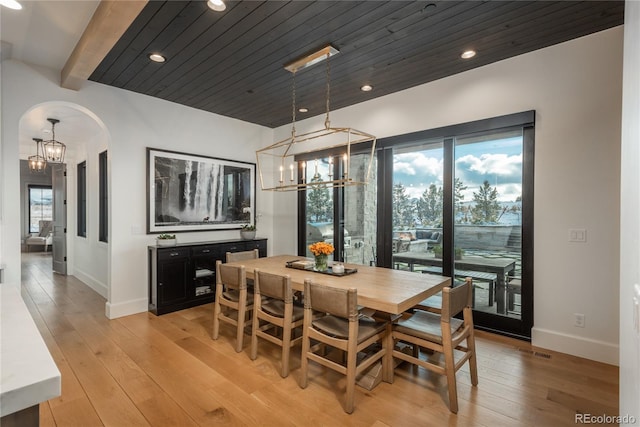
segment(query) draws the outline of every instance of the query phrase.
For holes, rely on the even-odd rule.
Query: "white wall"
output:
[[[273,132],[269,129],[157,99],[87,81],[80,92],[59,88],[59,74],[52,70],[31,67],[16,61],[2,61],[2,68],[2,204],[3,212],[1,251],[6,268],[7,281],[20,284],[19,220],[18,155],[19,118],[34,105],[52,101],[70,102],[86,108],[103,123],[109,136],[110,214],[108,255],[110,260],[107,314],[111,318],[147,310],[148,299],[147,266],[147,245],[154,243],[154,236],[146,235],[146,146],[246,161],[255,162],[255,150],[273,141]],[[272,194],[258,192],[256,204],[259,216],[259,235],[272,240]],[[184,242],[239,238],[238,230],[216,232],[180,233],[178,240]],[[74,204],[68,207],[68,212],[74,212]]]
[[[535,345],[614,364],[618,363],[618,309],[620,126],[623,28],[620,27],[509,59],[401,92],[382,97],[331,113],[332,126],[352,126],[380,138],[529,110],[536,109],[535,166],[535,213],[534,325],[532,341]],[[277,214],[284,223],[295,219],[295,196],[275,194]],[[295,227],[290,226],[287,234],[280,230],[276,249],[283,252],[295,251]],[[568,242],[568,228],[586,228],[588,241],[580,244]],[[321,126],[320,117],[296,124],[301,133],[308,128]],[[585,313],[586,327],[581,329],[573,326],[573,313]],[[276,128],[276,139],[287,137],[290,127]]]
[[[108,294],[108,279],[109,275],[108,266],[109,244],[99,241],[98,223],[99,213],[99,187],[98,154],[108,149],[106,133],[101,133],[95,135],[78,148],[73,162],[67,162],[68,219],[67,223],[68,237],[72,242],[68,251],[72,263],[69,267],[69,273],[75,276],[106,298]],[[77,236],[77,164],[86,160],[86,186],[87,206],[86,237]]]
[[[640,2],[626,1],[625,8],[624,61],[622,130],[621,201],[620,271],[620,415],[628,414],[636,417],[635,425],[640,425],[640,332],[634,328],[633,297],[633,284],[640,284],[640,173],[638,169],[640,162],[640,8]]]

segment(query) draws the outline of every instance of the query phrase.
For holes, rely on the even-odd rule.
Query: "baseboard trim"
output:
[[[619,366],[619,345],[612,343],[577,336],[534,327],[532,330],[532,345],[538,347],[560,352],[612,365]]]
[[[103,297],[108,299],[108,290],[107,285],[101,282],[92,276],[76,268],[75,268],[73,272],[73,276],[74,276],[84,283]]]
[[[141,298],[143,299],[131,300],[115,304],[108,302],[106,303],[105,310],[106,318],[113,319],[130,315],[145,312],[148,310],[148,302],[147,298]]]

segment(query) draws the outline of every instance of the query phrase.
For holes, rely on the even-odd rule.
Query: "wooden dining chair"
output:
[[[259,249],[254,249],[249,251],[233,252],[226,252],[226,261],[227,263],[259,258]]]
[[[410,317],[402,319],[392,327],[393,357],[425,368],[447,377],[450,412],[458,413],[456,373],[468,360],[472,385],[477,386],[478,380],[475,345],[471,303],[472,295],[472,278],[466,278],[465,283],[454,288],[447,287],[442,290],[442,305],[440,314],[416,309]],[[417,348],[425,348],[444,355],[444,364],[439,360],[433,360],[433,357],[422,359]],[[394,347],[398,341],[413,346],[413,354],[407,354]],[[454,350],[462,352],[462,356],[456,361],[454,357]],[[463,313],[463,319],[458,319],[453,316],[461,312]]]
[[[250,324],[251,320],[248,316],[253,308],[253,302],[247,298],[247,286],[245,266],[232,266],[224,264],[218,259],[216,262],[216,290],[214,308],[213,335],[213,339],[217,341],[219,334],[220,322],[226,322],[236,327],[236,352],[242,352],[244,332],[245,327]]]
[[[226,252],[225,256],[227,264],[228,263],[260,258],[259,257],[259,249],[252,249],[254,250],[235,252]],[[247,278],[248,293],[250,296],[253,292],[254,283],[253,279]]]
[[[293,338],[293,334],[302,327],[304,314],[302,306],[294,305],[293,291],[291,285],[291,279],[289,275],[284,276],[268,273],[254,269],[254,301],[250,356],[252,360],[257,359],[258,337],[282,347],[282,351],[280,375],[284,378],[289,375],[290,348],[303,341],[300,333],[298,337]]]
[[[345,412],[352,413],[354,409],[354,401],[356,377],[386,355],[392,356],[387,350],[386,331],[387,322],[379,322],[360,317],[357,304],[357,291],[353,289],[341,289],[315,284],[305,279],[304,288],[304,316],[300,386],[305,389],[308,382],[308,362],[312,361],[334,370],[346,376],[346,397],[344,407]],[[346,364],[338,358],[331,358],[333,352],[326,352],[326,346],[345,352]],[[368,350],[359,360],[358,353]],[[386,367],[390,364],[385,360],[382,367]],[[322,317],[317,317],[317,313],[323,313]]]

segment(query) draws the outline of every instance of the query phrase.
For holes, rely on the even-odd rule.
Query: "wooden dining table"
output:
[[[253,279],[255,269],[273,274],[290,275],[293,289],[301,292],[304,288],[304,280],[309,279],[316,283],[328,286],[346,289],[352,288],[357,289],[358,305],[382,312],[393,314],[401,314],[426,298],[437,293],[447,286],[451,286],[451,278],[443,276],[419,274],[393,269],[352,264],[344,264],[346,269],[357,269],[357,272],[340,276],[326,274],[310,270],[304,270],[287,267],[287,262],[306,259],[304,257],[293,255],[278,255],[229,263],[229,265],[244,265],[247,277]]]
[[[314,271],[287,267],[288,262],[311,260],[301,256],[291,255],[277,255],[228,263],[229,265],[244,266],[247,278],[254,279],[255,270],[281,275],[290,275],[292,288],[297,291],[304,291],[304,281],[308,279],[315,283],[345,289],[353,288],[357,290],[357,304],[375,312],[368,315],[381,320],[395,320],[400,315],[425,299],[437,293],[447,286],[451,286],[451,278],[437,275],[427,275],[392,269],[344,263],[345,270],[358,269],[354,273],[337,276]],[[381,381],[390,382],[392,377],[390,373],[393,369],[393,357],[385,357],[384,369],[382,361],[375,364],[355,382],[366,389],[371,390]],[[388,333],[386,346],[393,347],[393,341]]]

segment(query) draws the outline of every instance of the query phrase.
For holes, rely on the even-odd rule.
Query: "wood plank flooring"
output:
[[[280,354],[276,346],[260,341],[258,359],[250,361],[248,336],[242,353],[234,353],[233,331],[222,327],[220,340],[211,340],[213,306],[209,304],[161,316],[143,313],[112,320],[105,318],[105,300],[73,276],[53,275],[50,254],[23,254],[23,296],[50,351],[62,374],[62,396],[40,405],[41,426],[259,426],[443,426],[575,426],[575,413],[618,415],[618,367],[532,347],[527,343],[481,332],[477,334],[479,385],[472,388],[466,366],[457,374],[460,412],[456,415],[448,411],[446,378],[408,365],[397,367],[394,384],[382,383],[371,392],[357,387],[355,412],[351,415],[343,413],[341,403],[345,387],[343,377],[311,363],[309,387],[299,389],[299,346],[293,349],[291,374],[284,380],[279,375]]]

